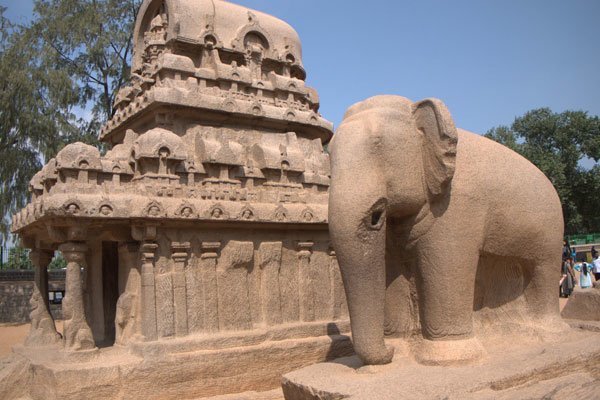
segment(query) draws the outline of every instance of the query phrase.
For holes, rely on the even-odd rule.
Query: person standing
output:
[[[579,284],[582,289],[588,288],[592,286],[592,283],[590,267],[586,262],[582,262],[581,265]]]
[[[562,271],[562,277],[560,283],[560,293],[562,297],[569,297],[571,294],[577,282],[575,278],[575,273],[573,267],[571,263],[571,259],[567,259],[563,262]]]
[[[596,281],[600,281],[600,255],[596,255],[598,256],[593,260],[593,271]]]
[[[567,238],[567,240],[563,240],[563,247],[562,258],[564,264],[564,261],[571,257],[571,255],[572,251],[569,243]]]

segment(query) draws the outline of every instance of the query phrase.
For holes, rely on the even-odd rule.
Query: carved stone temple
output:
[[[349,353],[348,324],[343,287],[327,229],[329,158],[323,147],[332,137],[332,124],[320,116],[318,92],[306,85],[299,36],[289,25],[271,16],[220,0],[145,0],[135,26],[131,85],[118,91],[113,118],[102,128],[101,139],[109,149],[104,157],[96,148],[79,142],[66,146],[31,179],[31,202],[13,218],[12,229],[31,250],[36,269],[36,290],[32,299],[32,329],[24,347],[15,350],[45,374],[37,374],[33,399],[51,393],[59,397],[74,391],[50,381],[59,381],[84,365],[92,379],[70,384],[87,398],[122,396],[161,398],[184,392],[185,398],[278,387],[281,373]],[[64,329],[61,337],[48,310],[47,267],[56,249],[68,260],[64,309]]]

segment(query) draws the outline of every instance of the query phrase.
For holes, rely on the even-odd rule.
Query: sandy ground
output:
[[[4,324],[0,324],[0,357],[8,355],[11,351],[12,346],[23,343],[24,339],[29,331],[30,324],[14,325]]]
[[[13,345],[22,344],[29,331],[30,327],[29,323],[25,324],[0,324],[0,357],[3,357],[11,353]],[[62,333],[62,321],[57,321],[56,326],[57,330]]]
[[[22,344],[28,332],[29,332],[30,324],[23,324],[19,325],[9,324],[0,324],[0,357],[3,357],[11,353],[12,346],[18,344]],[[561,312],[564,307],[568,299],[564,298],[560,298],[559,301]],[[57,329],[62,332],[62,324],[59,320],[57,324]]]

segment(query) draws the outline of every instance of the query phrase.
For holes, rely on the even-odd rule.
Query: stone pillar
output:
[[[215,332],[219,330],[218,297],[216,267],[220,242],[202,242],[201,247],[201,282],[203,290],[204,300],[203,314],[204,318],[204,329],[209,332]]]
[[[117,304],[115,323],[115,342],[118,344],[124,344],[134,335],[140,332],[139,309],[141,286],[141,276],[138,253],[140,245],[136,242],[127,242],[125,243],[120,243],[118,248],[119,256],[119,269],[123,270],[124,280],[122,289],[120,284],[120,295]]]
[[[313,275],[310,266],[310,260],[312,252],[313,242],[298,242],[297,244],[299,263],[298,262],[299,285],[300,320],[304,322],[313,321],[315,320],[315,309],[313,279]]]
[[[63,303],[64,331],[63,335],[65,348],[72,351],[94,349],[95,345],[91,330],[87,321],[83,297],[83,291],[81,269],[84,265],[87,246],[80,242],[67,242],[59,246],[59,248],[67,262],[67,266],[65,287],[66,293]]]
[[[140,253],[142,265],[141,272],[142,289],[141,298],[141,330],[145,340],[150,341],[157,340],[157,329],[156,310],[155,287],[154,264],[155,253],[159,245],[153,243],[145,243],[141,245]]]
[[[173,281],[172,264],[164,264],[155,267],[155,280],[154,282],[156,291],[155,295],[157,334],[158,338],[171,337],[175,335],[175,314],[173,294]]]
[[[84,295],[86,311],[89,323],[95,342],[99,343],[105,340],[105,318],[104,309],[103,270],[102,253],[103,249],[101,240],[91,240],[87,242],[86,261],[87,268],[85,272],[84,287]]]
[[[260,293],[261,313],[263,320],[267,326],[277,325],[282,323],[281,297],[279,283],[279,275],[281,266],[282,250],[282,242],[264,242],[260,244],[258,251],[258,263],[261,272],[260,277]]]
[[[190,246],[189,242],[180,243],[174,242],[171,247],[172,251],[172,257],[174,261],[173,280],[173,292],[175,315],[175,332],[176,336],[184,336],[188,334],[187,302],[185,269],[187,264]]]
[[[55,323],[49,310],[48,295],[48,277],[47,268],[54,254],[50,251],[35,249],[30,252],[29,256],[35,268],[35,274],[33,292],[30,302],[31,308],[30,316],[31,322],[30,332],[25,340],[25,346],[42,346],[60,343],[61,336],[56,330]]]
[[[229,240],[222,250],[217,268],[218,306],[219,330],[224,331],[247,330],[252,328],[251,300],[249,294],[249,273],[252,267],[253,256],[254,254],[253,242],[237,241]]]
[[[200,267],[201,261],[200,257],[194,257],[188,260],[188,264],[185,270],[186,298],[188,331],[190,333],[202,331],[204,327],[204,320],[203,316],[204,312],[204,302],[203,287]]]

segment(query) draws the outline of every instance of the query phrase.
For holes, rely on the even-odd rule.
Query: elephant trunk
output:
[[[365,364],[385,364],[391,362],[394,350],[386,348],[384,341],[385,265],[385,222],[383,221],[380,230],[371,230],[357,231],[354,219],[348,226],[344,226],[347,220],[343,217],[330,219],[333,244],[336,250],[346,293],[351,323],[353,342],[355,351]],[[379,218],[386,218],[380,214]]]

